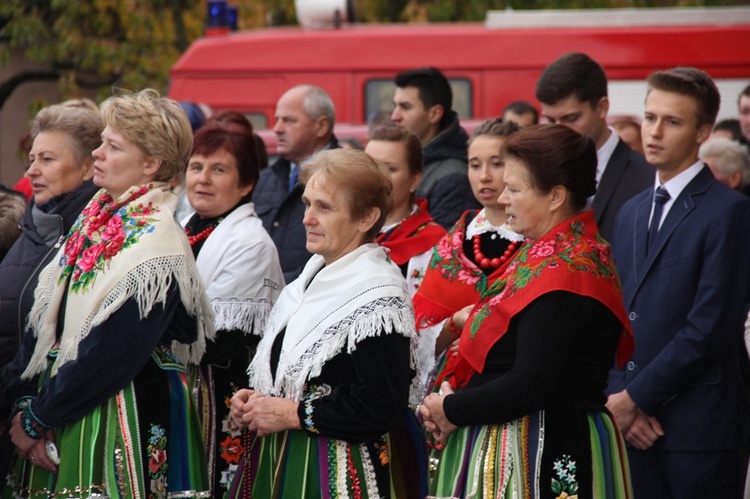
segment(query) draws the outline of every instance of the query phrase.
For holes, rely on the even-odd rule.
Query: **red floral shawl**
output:
[[[466,385],[475,372],[482,372],[489,350],[506,332],[511,319],[536,298],[551,291],[566,291],[596,299],[612,311],[624,326],[617,351],[616,360],[620,367],[631,357],[634,346],[632,333],[622,298],[620,281],[610,254],[610,246],[598,233],[592,210],[589,210],[560,224],[536,241],[528,241],[516,254],[503,276],[492,284],[472,311],[467,321],[459,342],[458,355],[443,377],[447,378],[452,375],[451,384],[459,388]]]
[[[477,303],[490,284],[500,277],[507,265],[502,265],[488,276],[464,254],[463,243],[468,225],[478,214],[479,210],[471,210],[464,213],[449,232],[439,242],[435,247],[423,280],[413,299],[417,327],[422,328],[437,324],[466,306]]]
[[[413,257],[427,251],[437,244],[446,233],[445,229],[434,221],[427,211],[427,200],[421,198],[416,201],[417,210],[392,229],[379,235],[376,242],[380,245],[388,249],[391,260],[399,266],[405,264]]]

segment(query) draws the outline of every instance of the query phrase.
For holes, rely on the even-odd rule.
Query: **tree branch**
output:
[[[0,85],[0,110],[16,88],[24,83],[32,81],[40,81],[55,80],[59,78],[60,76],[59,72],[54,70],[41,70],[37,71],[24,71],[14,75]]]

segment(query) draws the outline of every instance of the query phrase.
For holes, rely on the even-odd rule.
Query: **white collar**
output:
[[[662,185],[660,182],[658,174],[656,176],[654,195],[657,187],[663,187],[668,193],[670,197],[664,204],[661,217],[659,221],[659,227],[660,227],[677,198],[688,184],[696,177],[701,170],[705,167],[699,159],[698,161]],[[654,205],[652,197],[651,206],[651,214],[649,220],[649,224],[653,215]]]
[[[418,209],[418,205],[413,203],[412,208],[410,214],[405,218],[399,221],[393,223],[382,228],[381,227],[380,233],[385,233],[397,227],[405,220],[411,216],[415,214]]]
[[[470,222],[466,230],[466,239],[470,239],[477,235],[490,232],[495,232],[503,238],[512,241],[523,241],[524,237],[514,232],[507,223],[497,226],[492,225],[486,216],[485,209],[482,209]]]
[[[662,186],[669,193],[671,202],[672,201],[677,198],[684,189],[698,174],[704,167],[702,161],[698,160],[692,165],[665,183],[661,185],[658,174],[656,175],[655,188]]]
[[[604,172],[620,140],[618,135],[612,127],[606,127],[610,130],[610,135],[606,142],[597,151],[597,157],[598,161],[596,175],[597,184],[600,182]]]

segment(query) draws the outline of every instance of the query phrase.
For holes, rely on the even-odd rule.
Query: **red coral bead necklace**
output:
[[[502,255],[498,257],[490,259],[483,254],[481,250],[481,241],[480,234],[473,235],[473,250],[475,261],[479,266],[485,269],[494,268],[498,268],[510,258],[514,254],[515,250],[519,243],[518,241],[511,241],[510,243]]]
[[[217,225],[210,225],[204,229],[200,232],[194,235],[189,235],[187,227],[185,230],[188,238],[188,241],[191,247],[197,243],[208,238],[210,234],[214,231]]]

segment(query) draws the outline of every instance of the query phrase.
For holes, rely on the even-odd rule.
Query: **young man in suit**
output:
[[[750,200],[716,180],[708,167],[698,159],[699,147],[709,136],[721,102],[718,91],[708,74],[693,68],[677,68],[654,73],[649,78],[642,134],[646,159],[657,169],[656,185],[625,203],[618,215],[612,247],[635,340],[635,353],[624,369],[614,369],[610,374],[608,406],[627,441],[635,498],[648,499],[716,497],[741,498],[747,464],[744,424],[748,420],[741,373],[743,326],[750,287]]]
[[[606,240],[611,239],[617,212],[626,201],[653,184],[654,172],[642,155],[634,151],[621,140],[612,128],[607,126],[606,120],[609,109],[607,80],[603,67],[584,53],[566,53],[546,67],[537,83],[536,96],[541,103],[542,113],[549,123],[566,125],[580,133],[589,135],[596,142],[598,161],[597,174],[597,189],[592,205],[599,231]]]

